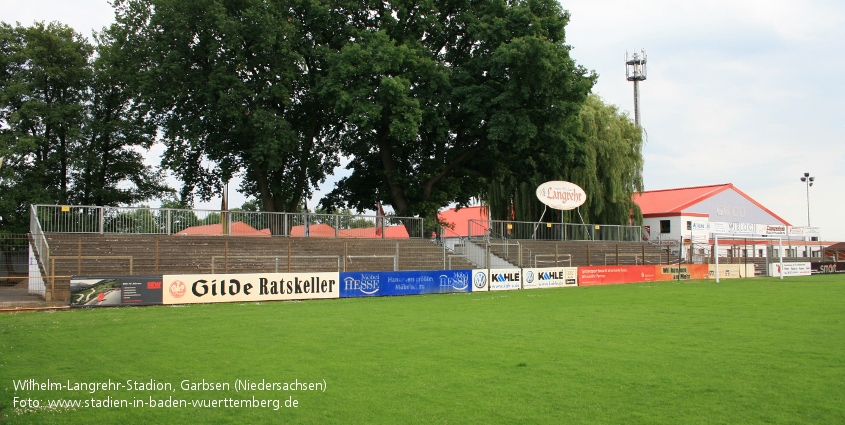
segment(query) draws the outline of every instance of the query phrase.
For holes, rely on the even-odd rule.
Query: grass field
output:
[[[598,287],[320,301],[79,310],[0,315],[0,423],[414,423],[685,424],[690,423],[723,424],[780,423],[821,424],[845,423],[845,275],[793,278],[649,283]],[[172,385],[169,391],[100,390],[95,392],[66,390],[68,384],[110,381],[125,384],[129,381]],[[271,382],[325,382],[325,390],[234,390],[236,379]],[[48,407],[48,401],[63,399],[97,404],[105,400],[143,400],[145,407]],[[229,407],[147,407],[150,400],[232,400]],[[183,380],[229,383],[229,391],[197,391],[180,389]],[[61,382],[63,390],[14,390],[15,381]],[[280,399],[280,407],[231,407],[236,400]],[[13,406],[14,397],[40,399],[39,408]],[[285,407],[285,400],[297,400],[297,407]]]

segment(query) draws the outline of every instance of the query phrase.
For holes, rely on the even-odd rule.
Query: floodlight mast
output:
[[[647,67],[646,69],[647,58],[646,51],[641,48],[641,54],[634,52],[629,60],[629,58],[627,50],[625,55],[626,69],[626,79],[634,83],[634,115],[636,127],[641,127],[639,113],[639,93],[638,86],[640,81],[645,81],[647,77]]]
[[[809,192],[809,187],[813,186],[813,183],[816,177],[810,176],[810,173],[805,172],[803,176],[800,179],[801,182],[805,182],[806,191],[807,207],[807,219],[808,217],[807,223],[809,228],[811,226],[810,221],[810,215]]]

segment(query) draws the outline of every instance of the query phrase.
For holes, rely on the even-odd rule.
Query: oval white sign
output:
[[[540,185],[536,191],[537,198],[542,202],[552,208],[560,210],[570,210],[575,209],[586,202],[587,196],[583,189],[577,185],[573,183],[565,181],[550,181]]]

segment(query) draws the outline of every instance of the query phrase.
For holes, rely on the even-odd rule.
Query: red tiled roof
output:
[[[686,208],[692,205],[700,202],[727,189],[734,188],[732,184],[721,184],[717,185],[647,191],[642,193],[633,195],[634,202],[638,204],[643,214],[676,213],[682,212]]]
[[[337,237],[366,238],[382,238],[381,234],[377,232],[377,227],[365,227],[361,228],[344,229],[337,232]],[[309,226],[309,237],[336,237],[336,233],[335,228],[327,224],[313,224]],[[405,226],[399,225],[397,226],[385,226],[384,230],[385,234],[385,238],[410,238]],[[304,225],[299,225],[291,227],[290,237],[304,237]]]
[[[266,229],[258,230],[243,222],[238,221],[231,223],[230,235],[245,236],[271,236],[270,229]],[[180,236],[191,235],[223,235],[223,229],[221,224],[211,224],[209,225],[202,225],[189,227],[175,234]]]
[[[339,231],[341,237],[370,238],[381,238],[381,234],[377,232],[376,227],[368,227],[364,228],[353,228]],[[409,238],[409,235],[405,226],[401,225],[395,226],[385,226],[384,228],[385,238]]]
[[[335,237],[336,233],[335,228],[327,224],[309,224],[309,237]],[[297,226],[292,226],[290,230],[290,237],[305,237],[304,225],[299,225]]]
[[[723,184],[682,188],[649,191],[633,195],[633,201],[639,205],[644,216],[652,214],[683,213],[685,209],[727,190],[732,190],[786,225],[790,225],[789,223],[738,189],[731,183]]]

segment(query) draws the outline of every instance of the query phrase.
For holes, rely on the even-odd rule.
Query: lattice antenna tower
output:
[[[640,53],[634,52],[630,59],[627,50],[625,55],[626,69],[626,79],[634,83],[634,114],[635,124],[641,128],[639,112],[639,81],[645,81],[647,77],[647,67],[646,69],[647,58],[646,51],[642,48]]]

